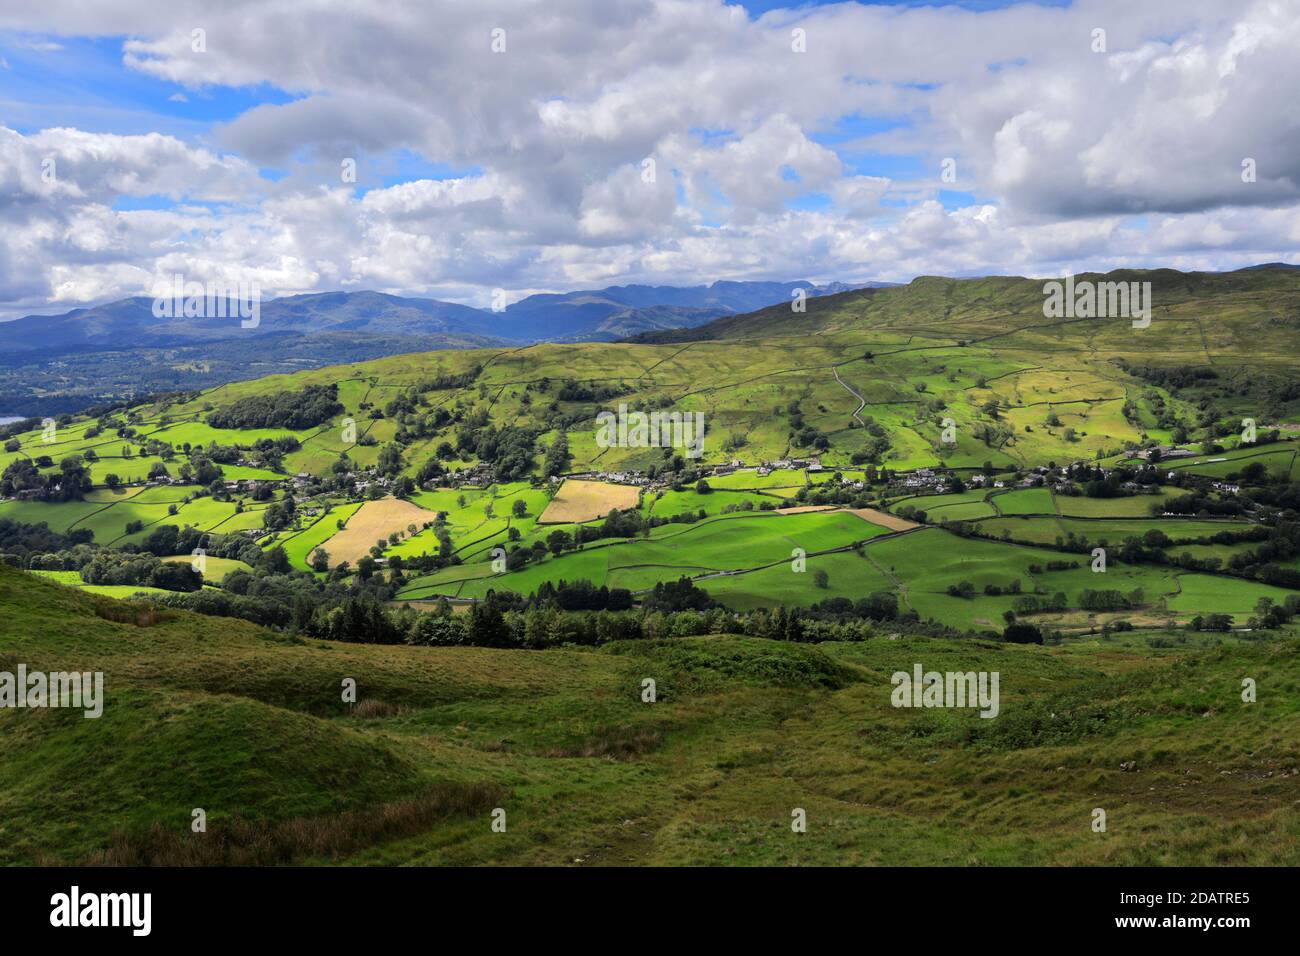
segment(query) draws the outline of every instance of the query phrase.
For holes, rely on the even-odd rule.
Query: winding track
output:
[[[852,416],[860,425],[865,427],[865,423],[858,413],[866,406],[866,400],[842,379],[839,375],[837,367],[832,366],[833,375],[838,383],[843,387],[860,402],[859,406],[853,411]]]

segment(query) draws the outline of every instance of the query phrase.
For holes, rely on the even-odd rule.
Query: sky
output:
[[[177,0],[0,0],[0,319],[146,294],[178,274],[188,281],[257,284],[263,296],[369,289],[487,306],[494,298],[634,283],[685,285],[728,280],[907,281],[918,275],[1047,275],[1125,267],[1221,270],[1300,255],[1300,0],[1188,0],[828,4],[694,0]]]

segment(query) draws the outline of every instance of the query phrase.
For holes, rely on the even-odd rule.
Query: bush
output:
[[[1012,623],[1005,628],[1002,636],[1004,642],[1019,644],[1043,644],[1042,633],[1036,625],[1025,623]]]

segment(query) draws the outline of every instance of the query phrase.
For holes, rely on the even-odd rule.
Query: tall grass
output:
[[[158,824],[141,832],[114,831],[107,847],[82,861],[89,866],[254,866],[280,865],[320,858],[335,860],[366,847],[423,832],[447,817],[485,811],[503,801],[505,789],[494,785],[445,782],[433,786],[417,796],[333,815],[295,818],[276,822],[249,821],[238,817],[215,822],[207,833],[178,832]]]

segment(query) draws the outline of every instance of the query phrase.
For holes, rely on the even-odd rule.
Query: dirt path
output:
[[[865,423],[858,413],[866,406],[866,399],[858,393],[841,378],[836,367],[832,367],[833,374],[837,382],[859,401],[859,405],[852,413],[852,417],[861,425],[865,427]]]

